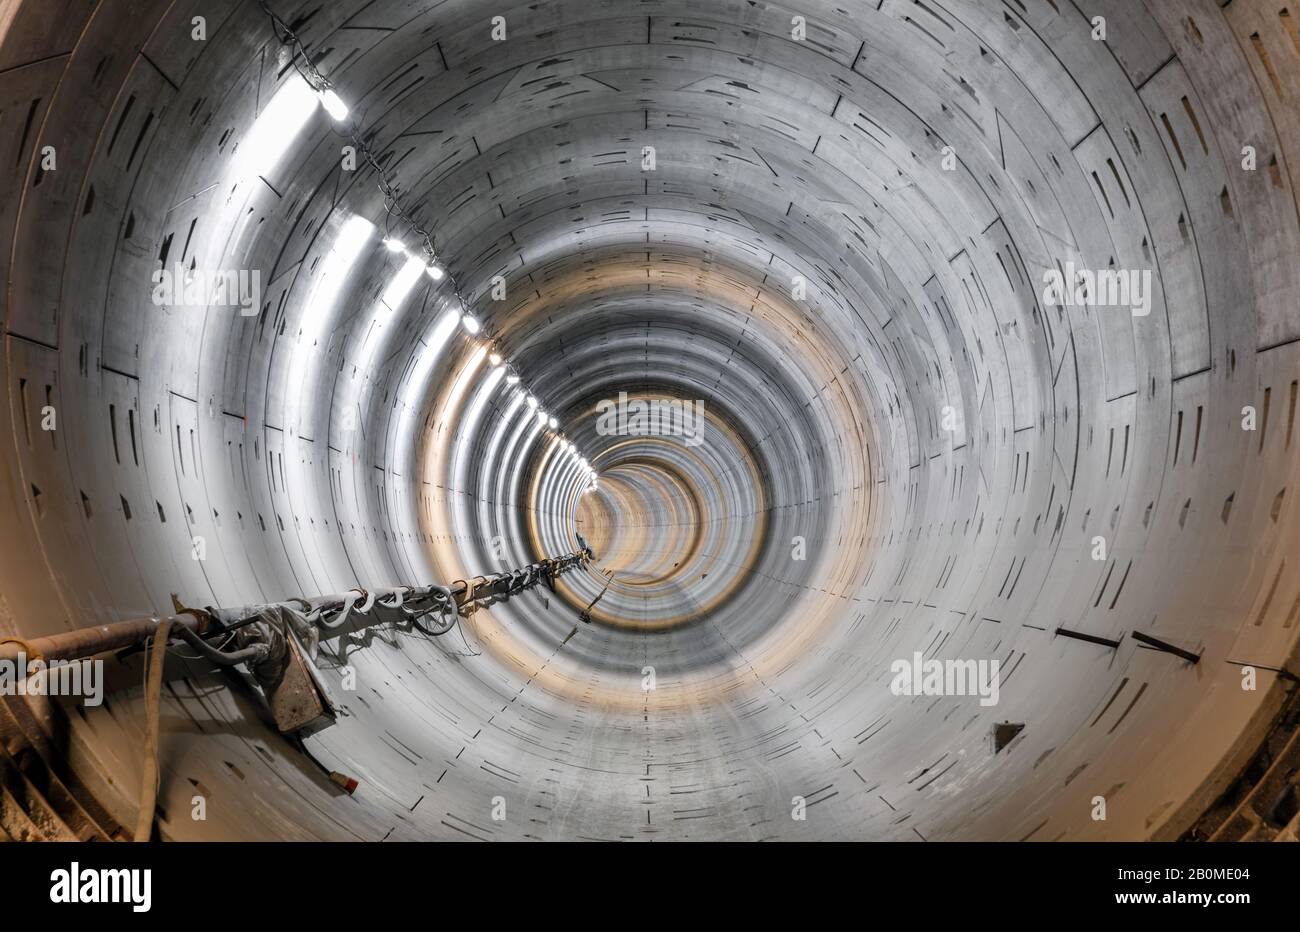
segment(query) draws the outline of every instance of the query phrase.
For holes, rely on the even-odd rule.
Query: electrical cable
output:
[[[145,669],[145,749],[140,798],[133,840],[137,842],[147,842],[151,839],[158,792],[161,784],[161,773],[158,762],[159,727],[162,679],[172,621],[168,618],[160,623],[147,650]],[[183,626],[179,630],[185,633],[193,633]]]

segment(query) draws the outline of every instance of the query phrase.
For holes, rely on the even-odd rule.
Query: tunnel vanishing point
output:
[[[331,840],[1295,840],[1300,602],[1298,382],[1300,378],[1300,3],[1287,0],[570,0],[12,0],[0,6],[0,319],[0,839]]]

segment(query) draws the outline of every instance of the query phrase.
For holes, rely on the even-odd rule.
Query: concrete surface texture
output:
[[[1300,6],[1287,0],[806,0],[786,5],[736,0],[329,0],[271,0],[336,87],[484,329],[467,334],[454,290],[381,246],[386,214],[373,170],[345,166],[347,140],[322,108],[293,108],[296,75],[264,12],[250,0],[21,0],[0,17],[0,262],[5,282],[0,461],[0,635],[37,636],[194,605],[229,606],[371,586],[453,581],[570,551],[580,531],[600,558],[584,572],[480,611],[442,639],[382,628],[326,646],[319,660],[348,714],[299,750],[274,730],[256,692],[175,652],[163,696],[159,833],[166,839],[1133,839],[1178,837],[1223,788],[1277,710],[1300,630],[1295,416],[1300,365],[1300,233],[1294,183],[1300,151]],[[132,824],[143,763],[139,655],[105,705],[67,713],[66,766],[123,824]],[[924,659],[999,661],[999,698],[896,694],[893,664]],[[702,412],[700,431],[661,436],[600,425],[619,393]],[[154,300],[159,270],[187,279],[244,271],[249,304]],[[1122,305],[1099,292],[1044,293],[1054,270],[1067,282],[1112,271],[1134,288]],[[1139,631],[1200,655],[1196,665],[1134,641]],[[995,724],[1025,725],[995,752]],[[349,797],[320,767],[359,781]]]

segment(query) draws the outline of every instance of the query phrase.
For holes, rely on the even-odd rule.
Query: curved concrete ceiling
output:
[[[1300,238],[1293,176],[1300,153],[1300,31],[1283,1],[1007,0],[530,3],[412,0],[272,2],[313,52],[452,275],[437,283],[381,245],[386,213],[373,170],[345,166],[346,142],[324,112],[293,107],[303,88],[254,2],[99,4],[26,0],[0,21],[5,346],[0,631],[28,638],[191,605],[233,606],[366,587],[461,580],[570,551],[582,532],[600,559],[582,573],[478,612],[441,640],[381,628],[326,649],[320,659],[348,714],[299,749],[275,733],[254,695],[177,654],[164,695],[160,831],[165,838],[1135,839],[1179,836],[1224,786],[1277,710],[1298,624],[1295,410],[1300,363]],[[69,717],[68,767],[124,825],[132,822],[142,746],[139,688]],[[896,695],[892,664],[925,659],[999,661],[1000,697]],[[186,277],[257,271],[263,291],[254,307],[154,303],[155,274],[182,266]],[[600,418],[622,394],[703,412],[699,432],[670,437],[609,433]],[[1043,293],[1051,271],[1133,273],[1138,308]],[[1200,654],[1195,665],[1133,640],[1136,631]],[[340,794],[316,765],[357,778],[357,794]],[[1024,724],[1011,745],[994,751],[995,724]],[[482,332],[462,328],[453,277]],[[1242,664],[1258,667],[1259,689],[1243,690]],[[206,822],[189,817],[195,792],[207,798]],[[117,674],[140,681],[137,656]]]

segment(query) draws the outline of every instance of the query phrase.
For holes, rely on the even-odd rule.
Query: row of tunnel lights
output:
[[[320,104],[330,117],[340,123],[346,120],[350,112],[349,108],[331,87],[316,91]],[[559,438],[562,451],[577,458],[577,462],[587,474],[591,487],[596,487],[597,474],[585,458],[578,454],[576,446],[561,434]],[[541,408],[537,397],[525,391],[525,403],[536,415],[539,422],[553,431],[558,431],[558,420]],[[480,322],[466,311],[461,317],[460,324],[471,337],[477,336],[482,330]],[[405,244],[396,237],[388,236],[382,242],[389,252],[411,257]],[[426,263],[424,270],[432,281],[441,282],[446,274],[442,267],[433,261]],[[489,355],[489,362],[494,370],[508,365],[499,353],[494,352]],[[508,371],[505,377],[506,383],[513,387],[520,383],[521,377],[514,371]]]

